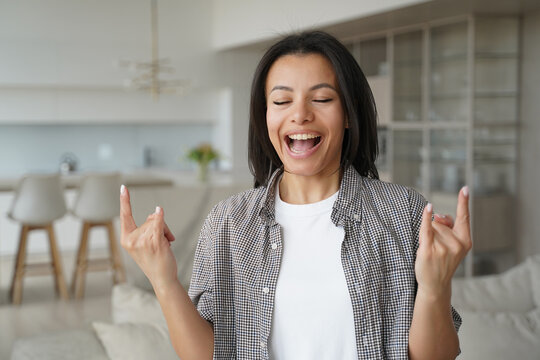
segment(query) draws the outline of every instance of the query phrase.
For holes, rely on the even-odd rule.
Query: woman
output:
[[[189,297],[178,281],[175,260],[167,243],[175,240],[164,221],[163,211],[159,208],[138,229],[133,221],[127,190],[123,187],[121,193],[122,244],[150,279],[166,318],[173,345],[182,359],[226,358],[253,359],[265,358],[290,359],[448,359],[457,357],[459,346],[457,332],[462,320],[450,305],[451,277],[471,246],[468,209],[468,192],[466,187],[460,191],[455,225],[450,217],[432,216],[433,207],[412,189],[379,181],[374,163],[377,151],[375,106],[367,81],[354,59],[342,44],[325,32],[309,32],[284,38],[269,49],[259,63],[252,86],[249,138],[249,159],[256,187],[220,203],[212,210],[202,229],[196,252]]]

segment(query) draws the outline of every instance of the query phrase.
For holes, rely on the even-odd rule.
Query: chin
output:
[[[284,165],[285,172],[289,173],[294,175],[307,177],[314,176],[318,175],[325,172],[325,170],[323,167],[312,164],[289,164]]]

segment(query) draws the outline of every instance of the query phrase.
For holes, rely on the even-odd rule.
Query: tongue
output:
[[[312,148],[315,144],[315,139],[309,139],[305,140],[292,140],[290,144],[290,148],[298,152],[303,152],[308,150]]]

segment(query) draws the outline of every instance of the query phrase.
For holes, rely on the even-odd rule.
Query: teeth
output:
[[[295,140],[306,140],[315,138],[319,137],[319,136],[312,134],[307,134],[303,133],[305,134],[293,134],[289,135],[289,138]]]

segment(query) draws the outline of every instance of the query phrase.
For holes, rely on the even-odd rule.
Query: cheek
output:
[[[271,141],[273,145],[276,150],[278,149],[279,139],[279,122],[273,117],[271,113],[267,112],[267,118],[266,118],[268,134]]]

